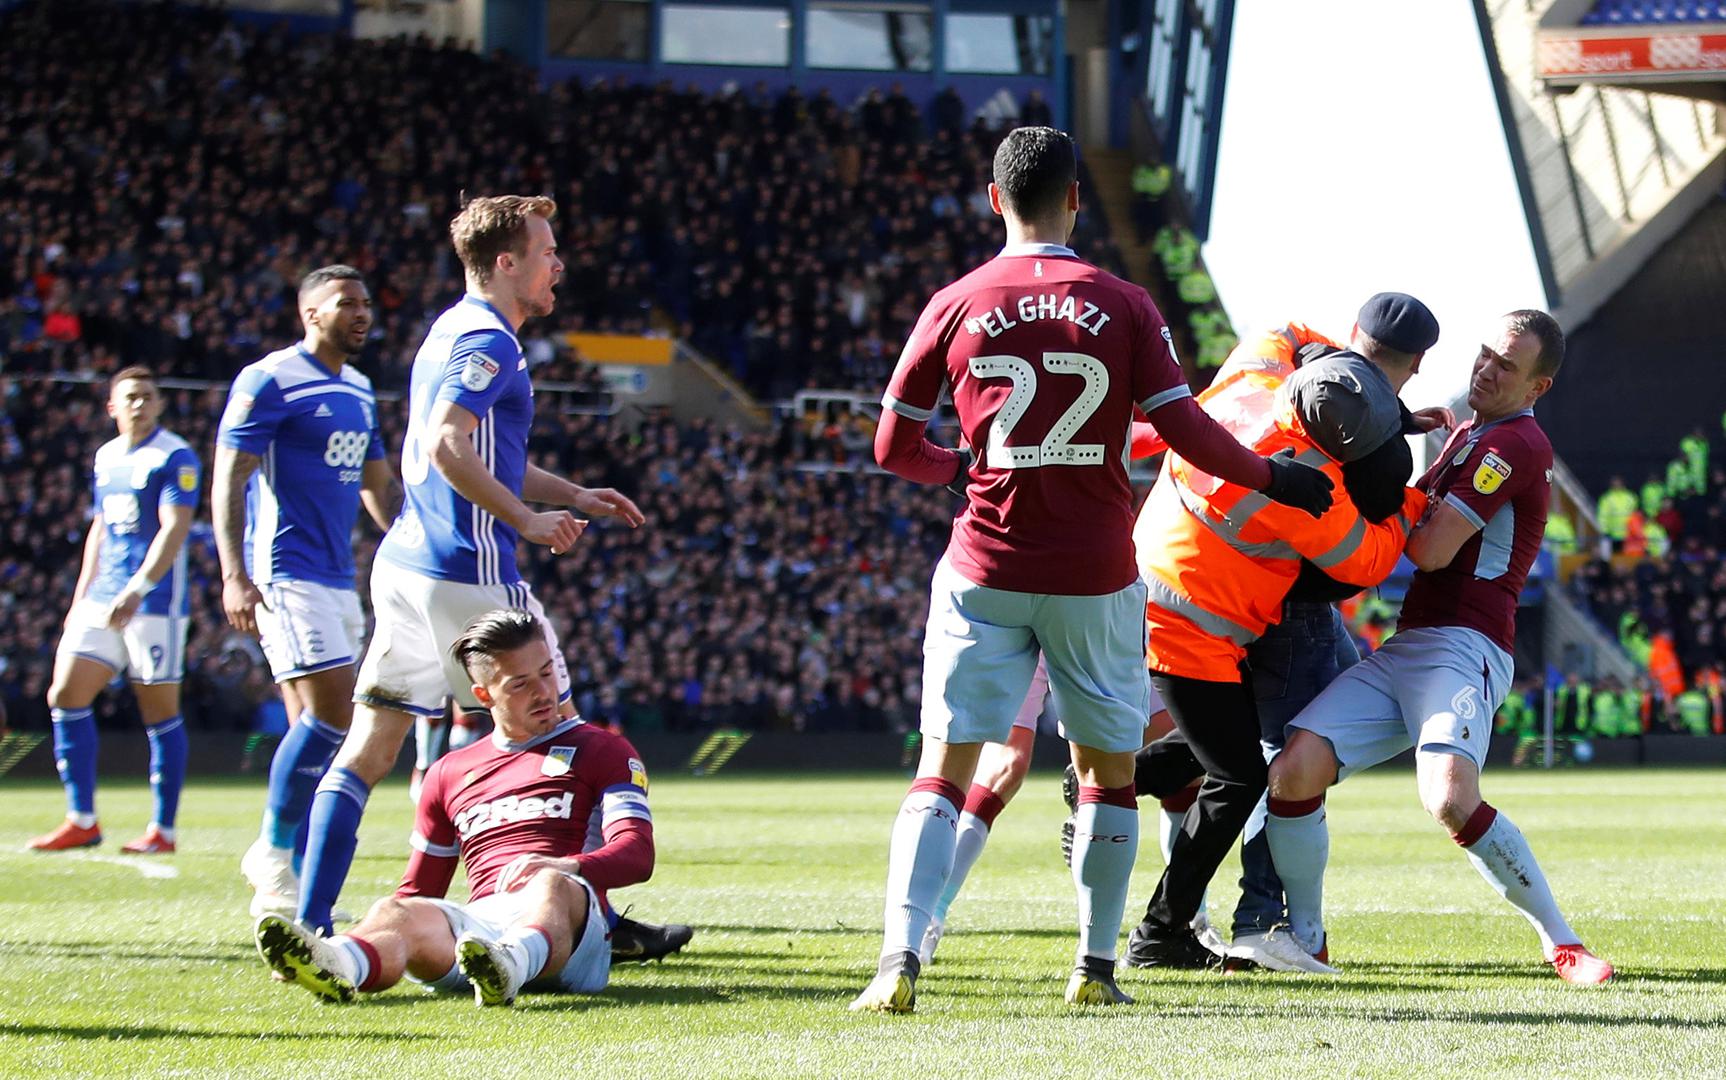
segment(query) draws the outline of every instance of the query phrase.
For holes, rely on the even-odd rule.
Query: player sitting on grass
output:
[[[472,621],[450,650],[472,680],[475,699],[490,709],[496,730],[490,738],[444,756],[428,772],[412,839],[415,852],[396,895],[380,900],[351,932],[326,939],[279,915],[264,915],[256,925],[257,946],[265,962],[281,976],[330,1001],[349,1002],[359,993],[385,990],[407,976],[443,991],[472,988],[478,1005],[509,1005],[523,986],[571,992],[596,992],[607,986],[611,958],[604,891],[648,880],[655,857],[645,771],[634,748],[623,737],[559,714],[557,681],[544,630],[530,612],[499,609]],[[465,905],[444,899],[459,857],[466,864],[471,896]],[[591,822],[603,829],[604,845],[583,853]]]

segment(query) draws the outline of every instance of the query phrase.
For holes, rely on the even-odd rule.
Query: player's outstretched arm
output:
[[[512,527],[525,540],[551,549],[554,554],[561,554],[569,549],[581,535],[585,524],[566,511],[534,512],[514,493],[497,480],[475,451],[471,437],[480,422],[467,408],[442,399],[434,404],[427,423],[428,459],[458,494]]]
[[[151,542],[141,566],[110,607],[108,626],[112,629],[121,629],[129,622],[144,598],[172,569],[191,527],[193,506],[165,502],[159,509],[160,528]]]
[[[609,517],[618,519],[633,528],[639,527],[646,519],[634,502],[613,488],[585,488],[529,463],[525,472],[522,493],[524,501],[566,506],[590,517]]]
[[[361,500],[368,514],[381,531],[387,532],[400,512],[403,500],[402,488],[393,469],[384,457],[366,460],[362,474]]]
[[[222,573],[222,605],[229,622],[236,630],[254,637],[258,635],[255,609],[263,603],[263,598],[246,571],[243,547],[245,520],[245,493],[250,478],[262,464],[259,456],[223,446],[217,446],[211,483],[212,516],[217,550]]]

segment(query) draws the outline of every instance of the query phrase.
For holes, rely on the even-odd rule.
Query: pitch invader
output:
[[[1323,949],[1322,889],[1329,848],[1323,796],[1330,785],[1412,747],[1415,752],[1418,789],[1423,806],[1452,836],[1484,879],[1533,925],[1547,960],[1567,982],[1589,985],[1609,981],[1614,969],[1588,951],[1564,918],[1526,839],[1510,819],[1482,799],[1479,783],[1495,714],[1511,686],[1517,600],[1540,548],[1550,499],[1552,449],[1531,408],[1553,383],[1563,359],[1564,337],[1556,321],[1543,311],[1521,310],[1508,313],[1490,345],[1483,344],[1474,364],[1467,401],[1476,417],[1457,429],[1418,486],[1431,497],[1427,512],[1408,538],[1407,555],[1417,568],[1394,634],[1377,652],[1343,673],[1288,725],[1288,744],[1270,767],[1266,836],[1287,897],[1290,931],[1308,954]]]
[[[406,502],[379,549],[370,585],[375,625],[357,676],[353,724],[312,799],[298,913],[301,923],[325,930],[355,853],[358,825],[371,790],[392,768],[415,717],[440,715],[451,692],[465,709],[482,708],[448,648],[471,620],[496,608],[515,608],[540,616],[566,714],[571,715],[568,676],[555,634],[517,568],[516,545],[522,539],[564,554],[586,526],[565,509],[536,512],[526,502],[571,507],[587,515],[616,517],[635,528],[645,519],[633,502],[612,489],[586,489],[528,463],[526,445],[534,414],[533,388],[516,332],[527,319],[551,314],[562,269],[550,223],[556,207],[551,199],[534,196],[499,196],[469,200],[450,225],[452,241],[465,271],[467,294],[435,320],[414,360],[401,470]]]
[[[479,1005],[510,1005],[524,986],[590,994],[606,987],[613,955],[607,930],[607,890],[648,880],[656,859],[646,774],[636,750],[622,737],[558,713],[559,684],[545,629],[527,612],[503,609],[480,617],[453,645],[453,655],[469,673],[474,696],[490,710],[496,726],[493,736],[444,756],[428,772],[412,838],[413,854],[396,895],[378,902],[358,927],[333,938],[322,938],[279,915],[263,915],[254,931],[261,956],[277,974],[331,1001],[352,1001],[357,993],[381,991],[408,977],[442,991],[472,990]],[[470,898],[464,905],[445,899],[459,859],[466,867]],[[586,851],[590,830],[604,836],[602,845]]]
[[[903,1012],[914,1008],[919,947],[953,864],[956,829],[984,742],[1006,743],[1041,654],[1081,784],[1073,864],[1081,938],[1065,997],[1074,1004],[1130,1002],[1114,983],[1116,944],[1139,831],[1131,755],[1141,746],[1151,699],[1143,652],[1146,593],[1134,560],[1132,496],[1126,469],[1129,429],[1137,405],[1171,445],[1214,473],[1319,513],[1330,504],[1330,480],[1303,466],[1264,459],[1242,447],[1196,405],[1174,358],[1169,331],[1145,291],[1085,263],[1066,245],[1079,209],[1075,150],[1069,135],[1031,126],[1009,133],[994,156],[991,204],[1006,222],[1007,244],[1000,256],[935,295],[923,311],[891,378],[875,443],[876,461],[897,474],[921,483],[964,484],[967,502],[933,578],[924,652],[921,758],[917,778],[900,809],[890,844],[883,945],[876,978],[851,1004],[852,1009]],[[935,447],[923,435],[944,385],[950,385],[963,436],[976,455]],[[1054,318],[1014,319],[1024,297],[1040,312],[1046,295],[1058,296]]]
[[[399,507],[400,493],[386,458],[371,381],[350,363],[364,348],[372,322],[372,301],[359,270],[335,264],[308,273],[297,292],[305,338],[244,368],[234,381],[219,429],[212,481],[212,509],[223,576],[223,605],[229,621],[238,631],[258,637],[293,722],[273,757],[261,834],[242,859],[241,870],[254,890],[251,913],[294,914],[299,900],[293,853],[315,790],[351,722],[355,666],[364,640],[365,620],[357,591],[351,534],[362,502],[380,530],[387,530]]]
[[[94,465],[94,508],[72,606],[65,619],[49,694],[56,760],[68,801],[68,817],[57,830],[29,841],[30,850],[53,851],[98,845],[102,839],[94,805],[98,736],[91,706],[101,691],[120,673],[129,679],[150,744],[150,776],[155,801],[152,821],[141,837],[121,847],[128,854],[173,853],[177,810],[185,775],[188,742],[180,712],[188,597],[185,543],[199,497],[201,466],[187,442],[159,425],[164,403],[151,371],[128,366],[112,378],[107,408],[120,434],[97,450]]]

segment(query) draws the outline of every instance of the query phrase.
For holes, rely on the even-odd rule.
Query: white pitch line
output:
[[[171,879],[179,876],[179,870],[173,867],[159,864],[136,858],[129,858],[90,853],[76,853],[76,857],[84,861],[93,861],[113,865],[124,866],[137,870],[146,878],[155,879]]]

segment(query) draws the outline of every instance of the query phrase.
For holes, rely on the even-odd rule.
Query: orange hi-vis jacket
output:
[[[1214,417],[1235,433],[1237,440],[1248,446],[1271,430],[1274,423],[1276,391],[1297,369],[1297,355],[1304,346],[1319,344],[1339,350],[1344,346],[1302,324],[1293,323],[1236,346],[1196,401]],[[1159,437],[1134,438],[1133,458],[1151,457],[1168,449]]]
[[[1281,617],[1284,599],[1306,558],[1337,580],[1366,587],[1381,583],[1394,569],[1412,526],[1426,510],[1427,496],[1415,488],[1407,488],[1401,514],[1375,526],[1362,517],[1344,492],[1341,465],[1318,449],[1297,416],[1287,393],[1276,393],[1271,407],[1256,415],[1247,410],[1205,408],[1244,444],[1265,456],[1292,447],[1298,461],[1326,472],[1336,487],[1332,508],[1317,519],[1297,509],[1272,502],[1262,493],[1212,477],[1172,452],[1137,521],[1133,535],[1141,572],[1148,587],[1149,666],[1156,672],[1214,682],[1238,682],[1246,647]]]

